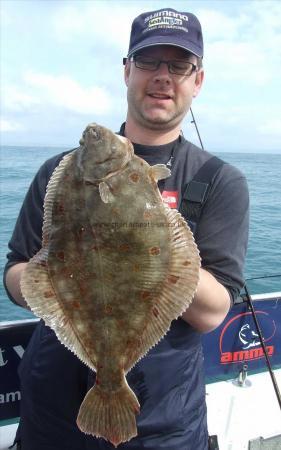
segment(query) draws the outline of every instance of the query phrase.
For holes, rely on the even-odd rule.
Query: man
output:
[[[192,304],[180,319],[173,322],[169,333],[128,373],[127,380],[139,399],[141,412],[137,419],[138,436],[117,448],[124,449],[207,450],[208,444],[202,349],[199,336],[217,327],[223,320],[243,285],[242,272],[248,238],[248,192],[245,179],[239,171],[228,164],[223,164],[216,175],[199,221],[194,231],[202,262],[199,285]],[[203,42],[200,23],[194,15],[169,9],[143,13],[133,21],[128,55],[125,59],[125,80],[128,90],[128,114],[120,132],[134,143],[135,152],[151,164],[162,163],[170,166],[173,175],[159,185],[164,200],[173,197],[170,206],[180,208],[185,188],[204,164],[212,155],[199,149],[184,139],[181,132],[182,122],[191,105],[192,99],[198,95],[204,78],[202,66]],[[21,418],[18,437],[22,450],[53,450],[112,449],[111,443],[80,433],[76,425],[77,412],[86,392],[94,381],[94,375],[72,354],[60,344],[52,331],[40,322],[25,353],[20,369],[22,387]],[[59,155],[45,163],[38,172],[27,195],[11,240],[5,279],[8,292],[12,299],[20,305],[25,303],[20,293],[19,280],[26,263],[40,248],[41,242],[43,203],[47,182],[63,155]]]

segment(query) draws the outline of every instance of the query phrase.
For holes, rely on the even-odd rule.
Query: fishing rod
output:
[[[275,274],[273,275],[266,275],[255,277],[247,278],[246,281],[255,280],[264,279],[271,278],[280,277],[281,279],[281,274]]]
[[[265,340],[262,333],[255,311],[252,300],[251,296],[245,282],[244,289],[246,294],[246,298],[258,333],[263,350],[266,361],[267,367],[270,374],[274,389],[276,394],[280,409],[281,409],[281,395],[279,389],[269,358],[268,352],[265,344]],[[204,150],[204,147],[202,141],[195,119],[191,107],[190,110],[192,118],[191,124],[192,122],[195,126],[202,150]],[[275,274],[270,276],[270,275],[266,276],[250,278],[245,281],[264,278],[269,278],[280,277],[280,274]]]
[[[245,282],[244,288],[246,296],[247,301],[253,317],[256,328],[261,344],[264,354],[267,366],[273,385],[279,405],[279,406],[281,410],[281,396],[279,388],[270,362],[268,353],[267,348],[265,344],[265,340],[262,333],[257,317],[253,304],[251,296],[247,287],[246,283]]]
[[[195,118],[193,114],[192,108],[190,108],[190,112],[191,112],[192,119],[191,123],[194,124],[197,134],[198,138],[199,139],[202,150],[205,150],[203,145],[202,140],[200,135],[199,130],[196,123]]]

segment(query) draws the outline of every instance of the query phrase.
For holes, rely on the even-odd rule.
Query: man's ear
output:
[[[124,68],[124,78],[126,86],[128,86],[130,73],[131,66],[130,62],[127,61]]]
[[[203,83],[204,77],[204,71],[205,70],[201,69],[196,73],[196,76],[193,93],[193,97],[195,98],[197,96],[201,89]]]

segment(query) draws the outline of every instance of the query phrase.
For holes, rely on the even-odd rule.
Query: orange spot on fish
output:
[[[65,210],[64,204],[59,204],[57,208],[57,209],[60,214],[64,214]]]
[[[156,318],[159,316],[159,311],[155,306],[152,310],[153,314]]]
[[[97,377],[95,383],[98,385],[100,385],[100,381]]]
[[[105,313],[107,314],[111,314],[113,310],[112,306],[110,305],[106,305],[105,308]]]
[[[58,259],[61,261],[65,261],[65,255],[63,251],[60,251],[56,253],[57,260]]]
[[[141,299],[143,300],[147,300],[151,298],[151,293],[148,291],[141,291],[140,296],[141,294]]]
[[[123,245],[122,243],[119,247],[120,251],[125,252],[129,251],[130,249],[130,245],[125,243]]]
[[[120,210],[117,208],[113,207],[112,210],[112,214],[115,216],[119,216],[120,214]]]
[[[75,301],[72,302],[72,307],[76,309],[79,309],[81,307],[81,303],[80,302],[75,300]]]
[[[86,294],[87,292],[87,288],[83,283],[79,283],[79,288],[82,295]]]
[[[149,254],[153,256],[159,255],[160,253],[160,248],[158,247],[151,247],[149,250]]]
[[[188,260],[187,260],[183,262],[184,267],[185,266],[188,266],[192,263]]]
[[[124,329],[125,325],[125,321],[121,319],[120,318],[117,322],[117,325],[120,329]]]
[[[137,173],[132,173],[129,177],[131,181],[134,181],[132,182],[137,183],[140,179],[140,175]]]
[[[44,293],[44,297],[47,298],[49,298],[54,297],[54,293],[53,292],[49,290],[50,291],[45,291]]]
[[[179,276],[171,275],[168,277],[168,281],[173,284],[176,284],[178,281],[180,277]]]
[[[152,217],[152,213],[149,211],[145,211],[143,214],[143,218],[146,220],[150,219]]]
[[[140,265],[139,264],[135,264],[133,267],[133,271],[135,272],[139,272],[140,270]]]

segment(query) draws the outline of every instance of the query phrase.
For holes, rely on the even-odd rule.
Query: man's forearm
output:
[[[188,309],[183,313],[182,318],[196,329],[201,332],[205,333],[213,330],[223,321],[229,310],[231,303],[229,292],[227,290],[222,284],[218,282],[214,276],[204,269],[200,269],[200,278],[197,290],[192,303]]]
[[[20,281],[21,275],[27,263],[25,262],[23,263],[19,263],[9,268],[6,274],[6,285],[9,292],[17,304],[25,308],[29,309],[29,308],[21,293],[20,286]]]

